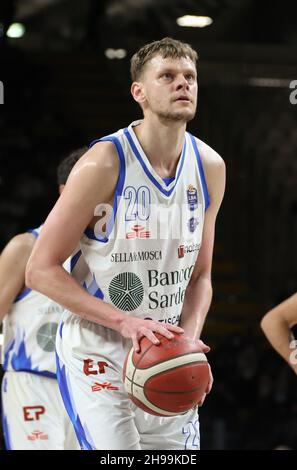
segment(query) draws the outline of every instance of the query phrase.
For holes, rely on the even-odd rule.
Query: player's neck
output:
[[[140,125],[135,127],[134,131],[140,143],[143,150],[153,166],[157,171],[162,177],[174,175],[176,166],[180,157],[184,143],[186,124],[166,125],[159,122],[155,122],[144,120]]]

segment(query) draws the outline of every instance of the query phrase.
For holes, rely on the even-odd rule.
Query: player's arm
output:
[[[293,342],[294,348],[290,347],[293,337],[292,336],[291,329],[297,322],[297,293],[296,293],[290,297],[267,313],[263,318],[261,322],[261,327],[268,340],[276,351],[283,357],[293,370],[297,374],[297,369],[296,346]]]
[[[201,248],[195,266],[194,270],[187,288],[181,318],[181,326],[187,335],[195,339],[199,339],[212,298],[212,293],[211,272],[215,230],[215,225],[217,214],[223,198],[225,187],[225,165],[221,157],[209,147],[204,144],[200,151],[205,173],[210,199],[210,204],[205,214],[204,226],[203,230]]]
[[[35,241],[35,237],[27,232],[16,236],[8,243],[2,252],[0,258],[0,323],[6,314],[10,311],[15,299],[25,285],[25,273],[26,265],[34,245]]]
[[[48,217],[39,236],[27,266],[26,279],[27,285],[49,297],[72,312],[81,316],[86,319],[117,331],[127,338],[131,338],[135,349],[139,350],[139,341],[142,336],[146,336],[154,343],[160,342],[153,332],[157,332],[167,337],[173,337],[169,330],[180,332],[180,328],[173,326],[162,325],[158,322],[144,320],[129,316],[125,314],[103,301],[92,296],[81,287],[62,266],[63,262],[71,255],[77,246],[84,231],[94,218],[95,208],[100,204],[112,201],[119,173],[119,163],[114,145],[110,142],[100,142],[92,147],[76,164],[72,170],[65,187],[60,197]]]
[[[187,335],[199,341],[203,352],[208,352],[210,348],[203,343],[199,338],[211,303],[212,293],[211,272],[215,230],[216,217],[222,201],[225,189],[225,165],[220,156],[206,145],[202,143],[202,148],[199,149],[202,160],[210,198],[210,204],[205,214],[204,226],[203,230],[201,248],[188,286],[186,292],[181,319],[181,326]],[[213,378],[211,368],[209,368],[210,373],[208,386],[206,391],[199,404],[202,405],[206,396],[211,390],[213,382]]]

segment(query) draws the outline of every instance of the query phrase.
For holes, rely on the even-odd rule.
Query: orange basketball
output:
[[[209,368],[206,356],[201,352],[196,342],[182,334],[174,334],[174,338],[169,340],[163,336],[156,334],[160,341],[160,345],[153,345],[145,336],[140,343],[141,350],[137,354],[132,347],[127,355],[124,366],[123,377],[125,388],[131,399],[138,407],[151,414],[161,416],[173,416],[185,413],[199,403],[207,387],[209,380]]]

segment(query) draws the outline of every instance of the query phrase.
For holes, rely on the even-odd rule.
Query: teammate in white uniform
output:
[[[71,422],[66,412],[59,390],[56,377],[55,338],[59,320],[63,311],[63,307],[43,295],[24,286],[25,276],[25,266],[42,227],[29,232],[18,235],[11,240],[3,251],[0,258],[0,320],[4,317],[3,324],[4,343],[3,347],[2,362],[5,372],[2,384],[2,419],[6,448],[11,450],[28,449],[34,450],[49,449],[79,449],[79,445]],[[61,191],[74,164],[86,150],[80,149],[69,156],[61,163],[58,169],[58,183]],[[70,264],[65,262],[65,268],[70,271]]]
[[[122,370],[125,356],[131,345],[138,351],[140,339],[145,336],[153,343],[158,343],[155,332],[172,339],[172,331],[197,339],[202,351],[210,350],[199,338],[212,297],[211,270],[215,221],[224,192],[225,170],[221,157],[205,143],[186,132],[186,123],[195,116],[197,97],[196,53],[188,44],[166,38],[143,47],[132,59],[132,94],[143,110],[144,119],[94,143],[72,171],[64,191],[48,218],[27,267],[27,283],[67,307],[57,334],[58,379],[64,402],[84,449],[199,449],[198,414],[196,408],[181,416],[161,418],[147,414],[133,405],[123,387]],[[91,274],[81,288],[82,279],[70,277],[61,266],[79,242]]]

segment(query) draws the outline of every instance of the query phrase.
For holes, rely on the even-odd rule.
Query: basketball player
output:
[[[47,220],[29,261],[26,278],[29,285],[64,305],[68,310],[63,316],[57,336],[58,378],[63,399],[84,449],[199,449],[199,431],[197,408],[181,416],[161,418],[147,414],[133,405],[123,387],[122,370],[125,357],[132,344],[139,351],[141,338],[146,337],[154,344],[159,343],[156,333],[171,339],[174,332],[195,338],[204,352],[210,350],[199,338],[212,297],[211,268],[216,216],[223,197],[225,178],[224,164],[220,156],[205,143],[186,132],[186,125],[195,115],[197,99],[197,55],[190,45],[168,38],[144,46],[133,56],[131,64],[133,98],[141,106],[144,118],[102,139],[96,140],[74,168],[62,194]],[[62,268],[62,264],[79,243],[96,285],[96,296],[91,296]]]
[[[25,267],[41,228],[14,236],[3,251],[0,258],[0,320],[4,319],[3,323],[4,341],[3,367],[5,371],[2,387],[2,401],[3,405],[2,418],[6,448],[11,450],[80,449],[74,430],[61,399],[56,377],[55,339],[57,327],[63,308],[52,300],[37,292],[25,287]],[[72,167],[87,149],[83,148],[74,152],[62,161],[57,172],[59,188],[61,194]]]
[[[296,346],[297,344],[293,337],[291,329],[297,322],[297,293],[296,293],[284,301],[268,312],[263,318],[261,322],[261,327],[266,337],[273,347],[285,360],[297,375],[297,361]]]

